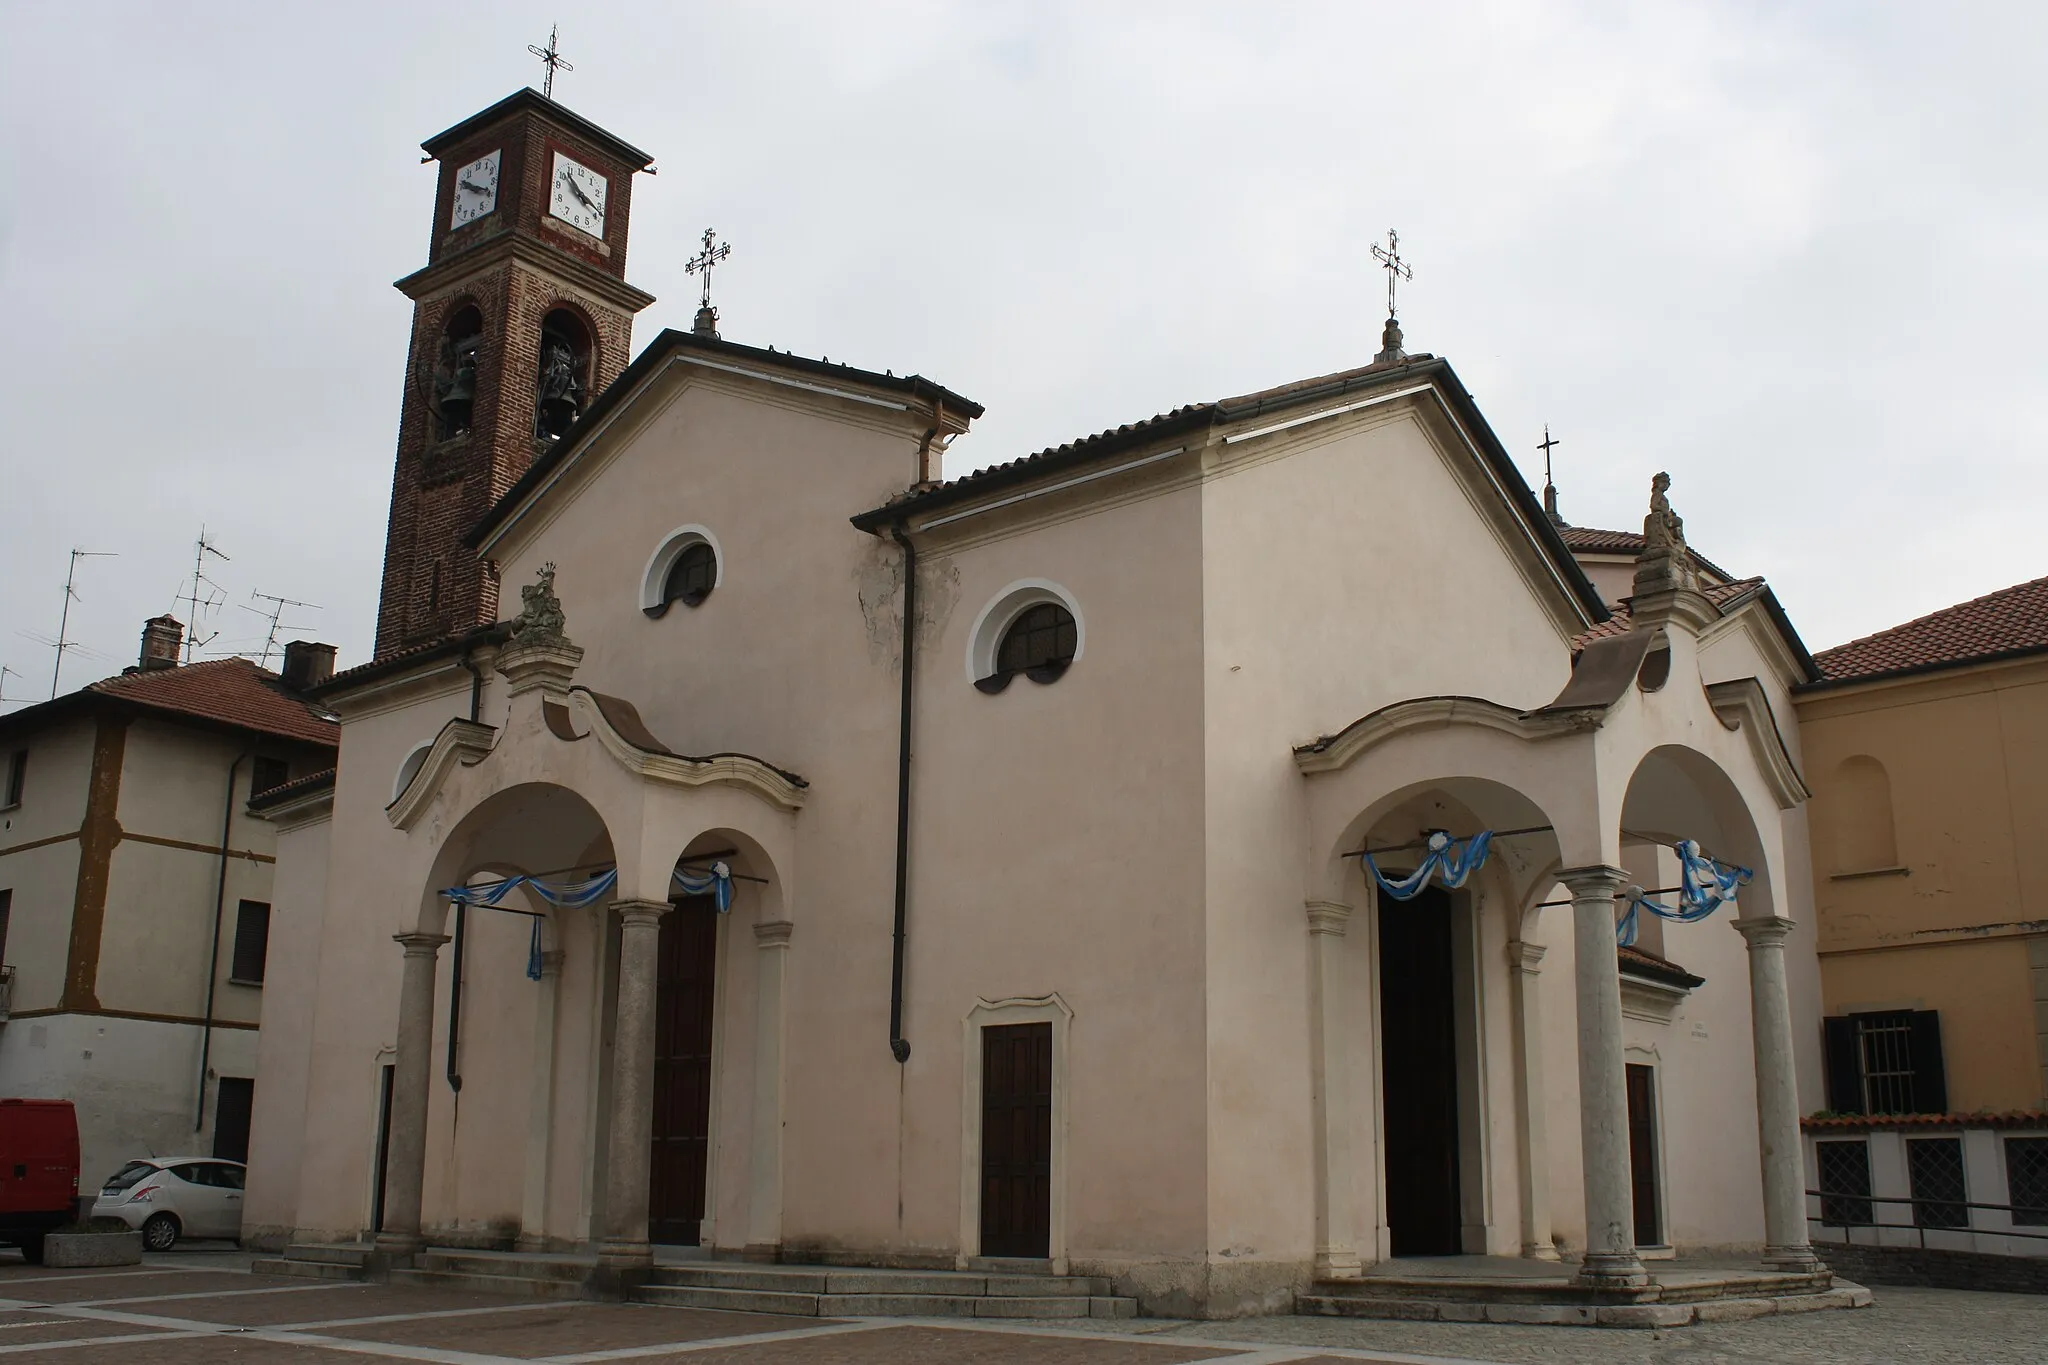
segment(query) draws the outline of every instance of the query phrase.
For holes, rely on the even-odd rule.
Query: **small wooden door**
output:
[[[1432,887],[1408,902],[1381,896],[1378,912],[1379,930],[1385,1182],[1391,1251],[1394,1256],[1456,1255],[1462,1252],[1452,907],[1448,893]]]
[[[1634,1238],[1636,1246],[1657,1246],[1662,1244],[1659,1214],[1654,1069],[1650,1065],[1628,1064],[1625,1069],[1634,1220]]]
[[[983,1069],[981,1254],[988,1257],[1048,1258],[1049,1248],[1052,1105],[1052,1026],[1047,1022],[983,1028]]]
[[[683,898],[660,922],[656,989],[656,1019],[650,1171],[649,1238],[654,1243],[698,1245],[706,1206],[718,914],[709,896]]]

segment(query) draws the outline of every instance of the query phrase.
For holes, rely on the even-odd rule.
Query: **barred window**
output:
[[[1820,1141],[1816,1144],[1823,1225],[1835,1227],[1865,1227],[1874,1224],[1868,1144],[1865,1139]]]
[[[662,604],[679,601],[688,608],[698,606],[712,592],[717,580],[717,558],[712,546],[705,541],[694,541],[681,551],[665,577],[662,592]]]
[[[267,941],[271,906],[267,903],[243,899],[239,904],[230,979],[243,984],[261,984],[264,978],[267,956]]]
[[[1049,682],[1057,678],[1075,658],[1078,637],[1075,619],[1064,606],[1053,602],[1041,602],[1029,608],[1017,617],[1004,634],[998,653],[998,671],[1012,674],[1021,672],[1038,682]]]
[[[1851,1014],[1824,1019],[1828,1109],[1843,1114],[1918,1114],[1947,1112],[1947,1096],[1938,1011],[1908,1010]]]
[[[1916,1224],[1924,1228],[1967,1228],[1969,1224],[1962,1142],[1959,1137],[1910,1139],[1906,1141],[1908,1171]]]
[[[2048,1137],[2007,1137],[2004,1143],[2012,1221],[2015,1226],[2048,1227]]]

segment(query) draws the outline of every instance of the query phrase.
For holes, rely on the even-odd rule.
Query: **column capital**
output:
[[[543,977],[559,975],[565,958],[565,952],[559,949],[542,952],[541,957],[541,969]]]
[[[1341,937],[1346,934],[1349,920],[1353,913],[1353,907],[1341,903],[1326,901],[1310,901],[1305,903],[1310,934]]]
[[[1737,917],[1731,921],[1733,928],[1745,938],[1750,949],[1782,948],[1792,931],[1797,927],[1795,921],[1782,916]]]
[[[617,911],[623,923],[629,927],[640,925],[652,926],[657,925],[661,917],[674,908],[670,902],[649,900],[621,899],[611,902],[611,907]]]
[[[1507,943],[1506,950],[1508,963],[1512,969],[1531,977],[1540,973],[1540,965],[1547,953],[1547,946],[1539,943],[1518,940]]]
[[[1593,900],[1603,896],[1611,897],[1633,879],[1626,870],[1609,865],[1596,864],[1580,867],[1564,869],[1557,873],[1557,880],[1571,889],[1575,901]]]
[[[756,922],[753,926],[753,931],[758,947],[762,949],[786,949],[789,945],[794,926],[793,922],[788,920],[776,920],[774,921]]]
[[[450,941],[449,935],[420,932],[410,932],[393,935],[393,939],[404,947],[406,957],[432,957],[436,955],[440,946]]]

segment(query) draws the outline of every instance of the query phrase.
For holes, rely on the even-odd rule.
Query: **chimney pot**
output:
[[[183,625],[173,617],[166,615],[147,620],[142,630],[139,669],[144,672],[177,667],[183,643]]]
[[[284,683],[295,690],[305,690],[325,682],[333,676],[336,647],[330,644],[304,641],[293,641],[286,644],[281,676]]]

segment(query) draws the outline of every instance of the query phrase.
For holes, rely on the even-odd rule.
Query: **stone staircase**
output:
[[[964,1317],[1020,1319],[1135,1318],[1137,1300],[1114,1295],[1106,1279],[1082,1276],[1052,1276],[1004,1266],[963,1271],[881,1269],[835,1266],[749,1264],[704,1260],[659,1261],[628,1297],[633,1301],[674,1306],[812,1317]],[[581,1299],[597,1297],[590,1284],[598,1265],[594,1256],[441,1249],[428,1249],[410,1267],[389,1270],[389,1281],[538,1298]],[[360,1243],[290,1245],[281,1257],[256,1260],[254,1273],[347,1281],[366,1279],[369,1245]]]
[[[1633,1288],[1591,1290],[1576,1285],[1565,1271],[1537,1263],[1475,1257],[1445,1258],[1427,1269],[1412,1262],[1385,1262],[1358,1279],[1319,1281],[1295,1297],[1297,1314],[1420,1321],[1665,1328],[1870,1305],[1869,1290],[1834,1278],[1828,1273],[1792,1274],[1722,1267],[1658,1266],[1650,1283]],[[1457,1262],[1478,1263],[1464,1273],[1446,1273]]]

